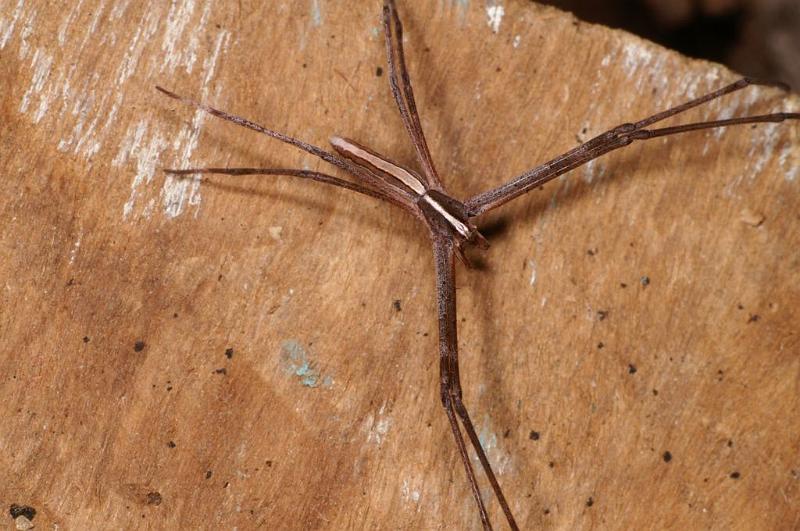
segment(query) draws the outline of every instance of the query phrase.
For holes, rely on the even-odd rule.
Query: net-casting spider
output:
[[[490,520],[469,457],[462,430],[473,447],[511,528],[518,529],[510,507],[486,456],[463,401],[459,374],[455,279],[455,259],[459,258],[469,268],[470,263],[464,252],[465,245],[476,245],[486,250],[488,243],[473,223],[475,218],[557,177],[609,152],[626,146],[635,141],[699,130],[737,125],[800,119],[800,113],[778,113],[702,122],[659,128],[648,128],[654,124],[690,109],[752,85],[779,85],[745,78],[708,94],[633,123],[625,123],[595,137],[575,148],[516,177],[504,184],[476,195],[462,202],[448,193],[437,172],[423,133],[404,56],[402,28],[394,0],[384,0],[382,19],[387,53],[390,87],[406,130],[414,147],[421,172],[406,168],[354,141],[339,137],[330,138],[334,153],[264,127],[244,118],[224,112],[158,87],[166,95],[223,119],[264,134],[301,149],[350,174],[357,182],[347,181],[325,173],[295,169],[251,168],[196,168],[166,171],[171,174],[284,175],[304,178],[344,188],[393,203],[417,218],[428,231],[433,248],[436,276],[439,334],[440,376],[440,395],[484,528],[491,529]]]

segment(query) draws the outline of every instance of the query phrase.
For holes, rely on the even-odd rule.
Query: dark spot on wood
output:
[[[212,472],[211,470],[207,470],[205,474],[205,479],[209,480],[212,476]]]
[[[604,346],[605,346],[603,342],[599,342],[597,345],[597,348],[600,349],[604,348]]]
[[[625,283],[620,283],[620,287],[624,289],[625,288],[627,288],[627,284]]]
[[[397,299],[395,300],[394,300],[392,304],[394,309],[396,312],[400,312],[402,309],[401,304],[401,300]]]
[[[640,282],[643,287],[647,287],[650,283],[650,278],[647,276],[642,276],[640,280]]]
[[[632,364],[628,364],[628,373],[631,374],[631,375],[636,373],[637,371],[637,370],[636,366]]]
[[[735,479],[735,480],[740,479],[741,475],[740,472],[736,471],[735,471],[730,474],[730,478]]]
[[[266,462],[265,460],[265,465],[269,468],[271,468],[273,464],[273,461],[271,460],[267,460]]]
[[[12,518],[15,519],[20,516],[23,516],[29,520],[33,520],[37,513],[36,509],[30,506],[17,504],[10,504],[9,512]]]
[[[597,254],[597,250],[596,248],[594,249],[588,249],[587,251],[587,255],[590,256],[594,256]]]
[[[381,77],[383,74],[383,68],[380,66],[379,65],[376,69],[376,75],[377,77]]]
[[[586,502],[586,506],[588,507],[592,507],[594,503],[594,501],[592,497],[589,497],[587,501]]]
[[[727,445],[729,448],[733,447],[733,443],[732,439],[730,439],[727,441]]]
[[[90,342],[90,338],[88,336],[84,336],[83,338],[83,342],[85,343],[89,343]]]
[[[657,389],[653,389],[652,392],[654,396],[658,396],[658,391]]]
[[[178,313],[176,312],[174,313],[173,314],[173,318],[178,318]]]
[[[145,342],[140,340],[134,343],[134,351],[137,352],[141,352],[145,347]]]
[[[496,67],[495,71],[498,73],[502,71],[501,67],[499,66],[497,67]]]
[[[667,451],[665,451],[662,456],[663,459],[665,463],[669,463],[672,459],[672,455],[671,452]]]
[[[169,442],[168,440],[167,446],[172,449],[176,447],[176,443],[175,442],[170,440]]]
[[[149,505],[160,505],[162,502],[162,497],[160,493],[156,491],[153,491],[146,494],[146,503]]]
[[[740,302],[737,306],[738,311],[739,310],[743,310],[744,308],[744,307]]]
[[[217,368],[219,369],[215,369],[214,372],[216,374],[226,375],[227,373],[227,372],[226,368]]]
[[[540,433],[532,430],[529,434],[529,439],[534,441],[538,441],[540,438]]]
[[[221,275],[220,273],[218,276],[218,282],[222,281],[223,277],[222,273]]]
[[[599,310],[597,313],[598,320],[601,321],[605,320],[608,316],[609,314],[609,310]]]
[[[225,351],[225,356],[229,359],[231,359],[232,358],[234,353],[234,349],[232,348],[227,348]]]
[[[550,461],[548,464],[549,468],[553,468],[555,467],[555,463],[554,461]]]
[[[760,316],[757,314],[750,314],[750,315],[747,322],[748,324],[756,322],[760,319]]]
[[[226,481],[223,486],[224,489],[228,488],[229,484],[230,483]]]
[[[544,509],[543,513],[544,515],[548,515],[550,514],[550,510],[548,509]]]
[[[506,429],[503,434],[504,439],[505,438],[508,438],[510,435],[511,431],[510,429]]]

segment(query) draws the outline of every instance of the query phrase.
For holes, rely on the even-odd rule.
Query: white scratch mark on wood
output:
[[[71,266],[74,262],[81,245],[82,238],[82,234],[79,234],[78,237],[72,247],[69,258],[69,263]]]
[[[761,133],[753,135],[750,149],[748,153],[748,157],[752,162],[752,178],[754,178],[763,171],[766,165],[774,156],[776,149],[777,142],[781,134],[782,124],[774,123],[762,124],[755,130]]]
[[[492,5],[486,7],[487,21],[488,24],[491,28],[493,33],[498,33],[500,28],[501,23],[505,13],[504,7],[501,5]]]
[[[147,10],[142,20],[140,20],[135,33],[128,46],[122,59],[119,64],[116,79],[117,85],[121,87],[135,72],[145,48],[151,40],[158,28],[159,20],[159,14],[153,10]]]
[[[181,52],[177,50],[178,43],[185,30],[190,23],[195,9],[195,0],[185,0],[177,2],[173,1],[168,13],[166,21],[166,28],[162,45],[162,50],[164,53],[161,66],[161,71],[173,72],[177,66],[181,63],[183,56]]]
[[[182,213],[186,205],[196,206],[200,204],[201,200],[199,179],[177,178],[168,174],[161,191],[161,197],[165,214],[172,219]],[[179,168],[188,166],[192,155],[197,146],[202,125],[207,116],[205,112],[197,110],[194,115],[191,127],[180,132],[173,145],[178,154]],[[228,43],[229,31],[223,30],[218,34],[214,50],[204,61],[204,74],[200,99],[205,101],[208,97],[208,85],[214,74],[221,53]]]
[[[521,35],[516,35],[513,40],[512,45],[513,48],[515,49],[519,48],[519,47],[521,43]]]
[[[606,172],[606,168],[605,164],[597,159],[593,159],[587,163],[584,167],[583,172],[584,173],[583,178],[584,182],[591,184],[595,178],[602,178]]]
[[[384,441],[392,423],[392,418],[385,416],[386,401],[381,406],[377,414],[377,418],[371,413],[366,417],[364,424],[364,428],[367,433],[367,443],[373,442],[377,445],[381,445],[383,441]]]
[[[625,41],[622,47],[622,66],[629,80],[635,77],[635,86],[637,90],[641,91],[645,82],[656,80],[658,87],[662,89],[667,86],[670,81],[665,72],[665,67],[668,54],[661,53],[655,54],[652,45],[642,40],[632,39]]]
[[[53,57],[41,49],[37,48],[32,58],[31,65],[33,72],[32,78],[29,87],[23,95],[19,108],[19,112],[23,114],[27,112],[33,97],[41,94],[43,88],[46,81],[50,74],[51,68],[53,61]],[[40,109],[36,112],[35,122],[39,121],[43,115],[41,108],[43,101],[46,102],[46,98],[40,98]],[[46,112],[47,103],[44,102],[45,110]]]
[[[535,261],[533,259],[529,259],[528,262],[528,266],[530,267],[531,271],[529,282],[529,286],[534,286],[536,282],[537,278],[537,270]]]
[[[199,36],[207,24],[210,16],[212,3],[207,1],[203,9],[198,27],[201,31],[193,30],[191,36],[189,45],[185,54],[185,67],[187,73],[191,73],[194,65],[197,60],[197,51],[200,45],[200,40]]]
[[[313,27],[320,27],[323,22],[323,16],[319,0],[312,0],[311,5],[311,19]]]
[[[84,0],[78,0],[69,11],[69,12],[63,19],[59,27],[57,34],[57,39],[60,46],[64,46],[66,42],[67,32],[74,21],[77,15],[81,11],[82,5]]]
[[[485,416],[480,430],[478,436],[485,453],[497,475],[502,475],[511,468],[512,462],[510,454],[501,448],[498,444],[498,439],[496,434],[491,428],[491,423],[488,416]],[[477,455],[472,457],[475,466],[480,466]]]
[[[420,497],[420,492],[415,489],[411,489],[409,480],[406,478],[404,478],[402,483],[401,490],[401,497],[403,501],[407,503],[411,502],[415,504],[418,504]]]
[[[27,39],[32,35],[34,23],[36,16],[35,12],[31,11],[26,17],[20,32],[20,41],[18,57],[21,62],[27,57],[30,50],[30,45]]]
[[[800,172],[800,161],[797,161],[798,157],[794,155],[795,149],[790,145],[786,145],[781,151],[779,158],[779,163],[782,168],[788,168],[784,175],[785,179],[790,182],[795,182]],[[789,161],[794,159],[794,163]]]
[[[130,0],[116,0],[116,1],[110,13],[111,20],[118,20],[123,17],[130,3]]]
[[[14,10],[9,19],[3,17],[0,21],[0,50],[4,49],[11,36],[20,17],[24,6],[24,0],[18,0]]]
[[[132,213],[141,185],[148,184],[152,181],[161,152],[166,148],[168,144],[161,134],[156,131],[145,144],[145,139],[149,125],[146,119],[142,119],[134,126],[129,128],[122,143],[120,150],[112,161],[112,165],[118,167],[123,165],[133,157],[136,161],[136,174],[131,184],[131,190],[129,198],[123,206],[123,219],[127,219]]]
[[[76,154],[83,148],[83,154],[86,159],[90,158],[99,152],[102,145],[102,141],[112,126],[115,122],[115,118],[122,103],[123,96],[123,92],[117,92],[111,109],[106,116],[105,122],[101,128],[99,133],[95,134],[95,130],[96,120],[93,121],[88,131],[78,141],[74,150]],[[102,100],[105,102],[105,95]]]

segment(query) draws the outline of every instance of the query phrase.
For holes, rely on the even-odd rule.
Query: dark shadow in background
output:
[[[694,58],[700,58],[722,63],[745,75],[789,82],[795,90],[800,89],[800,0],[732,0],[727,8],[716,14],[702,7],[713,0],[693,0],[693,7],[679,16],[670,19],[668,0],[536,0],[541,3],[551,5],[573,13],[580,19],[628,31]],[[659,9],[652,7],[660,3],[667,8]]]

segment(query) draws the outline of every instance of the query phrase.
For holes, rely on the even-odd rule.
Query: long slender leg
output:
[[[628,145],[634,141],[682,133],[695,130],[753,123],[777,122],[800,119],[800,113],[777,113],[687,124],[671,127],[649,130],[644,127],[678,114],[697,106],[752,85],[776,86],[776,84],[760,82],[748,78],[744,78],[718,90],[634,123],[622,124],[551,160],[524,173],[503,185],[479,194],[464,202],[471,216],[475,216],[499,206],[535,188],[556,177],[604,154]]]
[[[511,529],[518,529],[507,502],[488,461],[463,402],[459,377],[454,255],[455,243],[449,233],[433,230],[432,235],[436,268],[439,332],[441,401],[446,411],[473,494],[479,509],[484,529],[492,529],[487,513],[466,449],[462,434],[456,419],[457,414],[463,426],[496,495]]]
[[[393,197],[385,194],[381,191],[360,184],[354,183],[326,174],[319,172],[295,169],[267,168],[225,168],[209,167],[205,168],[171,169],[165,169],[164,173],[180,176],[185,176],[201,174],[214,174],[240,176],[251,175],[274,176],[289,176],[307,179],[339,187],[377,198],[404,205]]]
[[[428,184],[437,189],[442,190],[442,186],[435,168],[422,128],[418,114],[409,73],[406,65],[403,44],[403,33],[402,24],[397,11],[394,0],[385,0],[383,11],[383,22],[387,53],[388,76],[392,93],[401,115],[405,127],[414,147]]]
[[[195,100],[178,95],[159,86],[155,88],[169,97],[222,119],[266,135],[298,148],[342,169],[388,195],[401,194],[409,203],[413,203],[414,199],[411,195],[399,190],[395,190],[370,172],[358,166],[346,159],[315,146],[279,132],[264,127],[245,118],[222,111]]]

